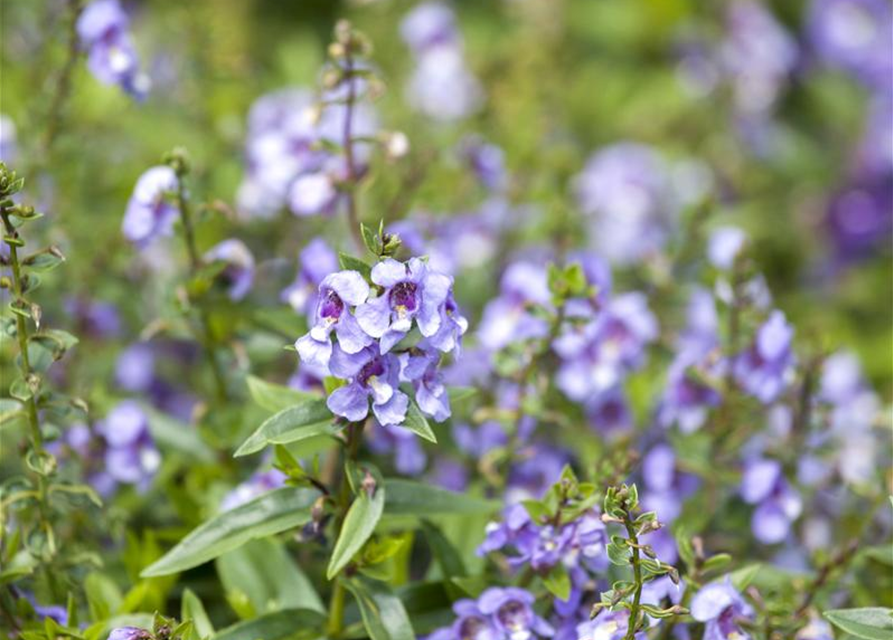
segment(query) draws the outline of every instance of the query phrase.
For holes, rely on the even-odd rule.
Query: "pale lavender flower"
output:
[[[174,222],[179,214],[178,208],[170,200],[170,196],[178,189],[178,179],[173,169],[167,166],[157,166],[149,169],[139,178],[127,206],[122,226],[124,236],[142,249],[157,237],[171,235]]]
[[[149,390],[155,378],[155,355],[152,347],[147,342],[137,342],[129,346],[118,355],[115,368],[115,378],[117,383],[122,389],[133,392],[144,392]]]
[[[692,618],[705,624],[704,640],[748,640],[751,636],[738,625],[738,619],[753,619],[754,610],[743,598],[733,586],[728,578],[723,581],[713,582],[703,587],[695,595],[690,606]]]
[[[225,240],[211,248],[204,256],[204,260],[210,262],[221,261],[227,264],[221,274],[222,279],[226,281],[229,297],[235,302],[245,297],[253,285],[255,268],[254,257],[246,245],[241,240],[233,238]]]
[[[103,436],[107,447],[105,453],[105,471],[115,482],[135,485],[141,490],[145,490],[161,465],[161,456],[156,448],[149,429],[149,418],[136,402],[127,399],[117,404],[97,427],[97,432]]]
[[[629,610],[624,609],[613,612],[602,613],[594,619],[582,623],[577,626],[577,640],[621,640],[627,635],[629,619]],[[636,640],[646,640],[646,635],[644,631],[635,633]]]
[[[314,238],[300,253],[299,268],[294,281],[280,293],[281,299],[291,305],[294,310],[300,313],[311,313],[316,307],[318,288],[323,279],[329,274],[338,270],[338,259],[336,254],[326,241],[321,238]]]
[[[462,158],[468,165],[481,184],[490,191],[501,191],[505,189],[508,179],[505,164],[504,153],[502,149],[496,145],[487,143],[477,136],[467,136],[460,145],[460,153]]]
[[[333,330],[338,338],[339,345],[344,352],[354,354],[372,343],[372,338],[364,332],[350,308],[365,302],[369,294],[369,285],[358,272],[346,270],[330,274],[323,279],[319,286],[318,301],[313,325],[308,333],[296,341],[295,346],[302,361],[314,365],[327,366],[332,353],[332,344],[330,335]]]
[[[408,12],[401,22],[400,27],[400,34],[402,38],[415,54],[420,54],[432,48],[447,44],[453,44],[459,41],[460,37],[457,27],[454,12],[445,3],[434,1],[420,3]]]
[[[400,380],[413,384],[416,402],[421,410],[438,422],[442,422],[451,416],[451,412],[447,390],[443,383],[443,377],[438,368],[440,356],[437,352],[429,351],[422,351],[420,355],[405,353],[399,355],[400,365]]]
[[[481,612],[492,617],[497,629],[513,640],[517,640],[540,637],[551,637],[554,633],[553,627],[534,612],[533,607],[536,598],[526,590],[511,587],[507,588],[491,587],[482,592],[478,599],[478,606]]]
[[[335,347],[329,361],[329,369],[334,376],[347,381],[347,384],[334,390],[327,399],[327,405],[332,412],[352,422],[359,422],[367,417],[371,400],[373,413],[382,425],[399,425],[404,421],[408,405],[409,399],[399,388],[399,372],[400,366],[397,357],[391,354],[381,354],[377,345],[368,346],[353,354],[349,354],[342,349],[339,342]]]
[[[398,473],[415,476],[423,472],[427,463],[427,456],[419,441],[419,437],[406,428],[394,425],[385,426],[373,421],[369,428],[369,433],[366,441],[371,451],[379,455],[394,454],[394,466]]]
[[[149,78],[139,70],[138,58],[129,33],[129,21],[118,0],[93,0],[84,9],[77,21],[76,28],[81,45],[88,53],[88,67],[93,75],[102,83],[118,85],[128,93],[138,98],[144,97],[149,87]]]
[[[747,503],[759,505],[752,515],[751,528],[756,539],[765,544],[773,544],[783,541],[787,536],[792,524],[799,516],[802,510],[802,502],[800,496],[790,485],[784,476],[781,464],[775,460],[760,458],[749,461],[746,465],[741,483],[741,496]]]
[[[487,303],[478,330],[478,338],[482,346],[491,351],[498,351],[513,342],[545,337],[548,327],[544,319],[529,313],[529,305],[550,306],[550,295],[546,271],[543,265],[530,262],[513,262],[504,272],[500,282],[500,295]]]
[[[707,252],[710,262],[716,267],[723,270],[731,269],[734,264],[735,260],[747,241],[747,234],[738,227],[727,226],[718,228],[710,235]]]
[[[734,365],[734,372],[737,380],[744,390],[766,404],[773,402],[782,393],[789,383],[795,359],[792,351],[793,329],[781,311],[775,310],[770,315],[768,319],[758,330],[752,346],[736,358]]]
[[[149,631],[139,628],[130,626],[113,629],[109,635],[107,640],[150,640],[154,637]]]
[[[11,118],[4,114],[0,114],[0,160],[8,165],[15,163],[18,156],[18,150],[17,131],[14,123]]]

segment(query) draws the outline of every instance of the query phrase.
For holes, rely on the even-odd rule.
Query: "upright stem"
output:
[[[70,20],[67,38],[67,57],[55,83],[55,90],[49,108],[42,147],[44,156],[50,151],[58,133],[64,107],[70,93],[71,80],[79,55],[77,30],[76,25],[82,9],[82,0],[69,0]]]
[[[348,47],[345,59],[345,68],[344,72],[348,86],[348,92],[345,105],[345,112],[343,132],[343,145],[345,160],[346,180],[348,184],[348,188],[346,192],[347,204],[348,222],[352,236],[359,250],[363,251],[364,245],[359,226],[359,217],[356,199],[356,172],[354,162],[352,134],[352,127],[353,113],[356,96],[353,61]]]
[[[628,534],[632,549],[632,556],[631,563],[633,567],[635,587],[635,592],[633,602],[630,609],[630,613],[626,635],[624,640],[634,640],[640,613],[640,604],[643,585],[640,558],[639,542],[632,519],[631,514],[627,511],[624,516],[624,525]]]
[[[329,615],[327,627],[328,635],[332,638],[337,638],[343,630],[345,601],[345,588],[342,583],[342,579],[339,575],[335,580],[333,591],[329,607]],[[338,513],[335,523],[336,530],[334,539],[338,540],[345,517],[350,506],[350,486],[344,470],[346,465],[342,465],[338,502]],[[351,461],[356,461],[363,430],[364,422],[349,423],[346,429],[347,438],[343,451],[344,462]]]
[[[190,262],[190,271],[192,275],[196,275],[201,267],[201,260],[197,247],[190,203],[186,193],[185,176],[185,170],[177,169],[177,200],[184,232],[184,238]],[[202,339],[208,360],[210,364],[215,382],[216,395],[218,400],[223,401],[228,397],[225,377],[216,356],[215,341],[209,317],[202,303],[197,305],[202,334]]]

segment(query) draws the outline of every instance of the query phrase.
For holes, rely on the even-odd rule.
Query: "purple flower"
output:
[[[178,180],[173,169],[167,166],[157,166],[149,169],[139,178],[127,206],[122,226],[124,236],[142,249],[157,237],[171,235],[174,222],[179,214],[178,208],[168,200],[168,196],[178,189]]]
[[[220,261],[225,262],[226,266],[221,274],[228,286],[228,296],[234,301],[241,300],[250,290],[253,284],[255,267],[254,258],[247,246],[240,239],[227,239],[212,247],[204,256],[204,260],[209,262]]]
[[[828,206],[825,219],[825,225],[836,254],[841,261],[846,262],[858,261],[870,257],[877,248],[888,246],[890,233],[893,228],[893,194],[889,177],[861,181],[850,185],[833,196]],[[889,135],[884,142],[889,144]]]
[[[565,465],[570,461],[570,457],[567,453],[544,444],[533,444],[519,452],[520,459],[511,467],[507,481],[507,487],[505,493],[505,499],[508,504],[519,502],[526,499],[539,499],[558,480]]]
[[[747,241],[747,234],[738,227],[720,227],[713,231],[710,237],[707,251],[710,262],[716,267],[723,270],[729,270],[733,265],[736,258]]]
[[[430,270],[422,260],[413,257],[406,264],[390,258],[386,258],[372,268],[371,280],[383,290],[381,294],[357,306],[356,319],[364,333],[380,340],[382,353],[386,353],[408,333],[415,321],[423,337],[432,338],[441,328],[444,318],[443,314],[453,280],[446,275]]]
[[[614,297],[607,305],[604,311],[583,326],[570,326],[553,342],[553,349],[563,359],[556,375],[556,385],[572,400],[581,401],[614,388],[627,372],[639,366],[644,358],[644,347],[657,337],[658,329],[656,319],[647,307],[647,300],[643,294],[635,292]]]
[[[476,136],[468,136],[462,142],[460,148],[461,156],[471,169],[476,177],[485,188],[491,191],[501,191],[505,188],[508,179],[505,166],[504,153],[500,147],[485,142]]]
[[[444,457],[438,457],[434,463],[431,475],[431,482],[436,485],[452,491],[461,492],[466,491],[468,484],[468,473],[464,465],[457,461]]]
[[[746,463],[740,489],[742,498],[748,503],[758,505],[752,517],[751,528],[755,537],[764,544],[773,544],[783,541],[787,536],[792,523],[801,514],[802,504],[799,494],[792,488],[784,477],[781,464],[774,460],[759,458]]]
[[[893,10],[886,0],[813,0],[808,19],[808,28],[811,42],[820,59],[828,65],[846,70],[870,86],[883,90],[890,89],[893,70]]]
[[[283,486],[287,476],[277,469],[256,472],[226,495],[220,505],[220,512],[227,511],[246,503],[270,491]]]
[[[300,266],[293,283],[283,290],[280,297],[283,301],[288,302],[298,313],[309,313],[315,309],[318,288],[325,276],[338,270],[338,259],[336,254],[323,238],[314,238],[301,252],[299,261]]]
[[[372,338],[365,333],[348,307],[362,304],[369,296],[369,286],[357,271],[340,271],[326,276],[319,285],[317,306],[313,326],[307,334],[296,341],[295,346],[302,361],[314,365],[327,366],[332,353],[330,334],[334,330],[341,349],[346,353],[355,354],[372,343]]]
[[[150,632],[140,628],[130,626],[113,629],[109,635],[107,640],[151,640],[153,637]]]
[[[114,407],[97,427],[97,431],[105,440],[107,447],[105,454],[105,471],[114,482],[137,485],[140,490],[146,489],[160,466],[161,458],[150,433],[148,417],[135,401],[125,400]]]
[[[676,223],[678,205],[672,187],[667,166],[654,150],[646,146],[632,143],[621,143],[606,148],[593,155],[574,181],[575,196],[582,212],[591,218],[591,241],[597,253],[613,263],[623,265],[634,263],[654,253],[662,247]]]
[[[128,93],[138,98],[143,98],[149,87],[149,79],[139,71],[138,59],[128,29],[128,18],[117,0],[93,0],[80,14],[76,26],[81,45],[88,53],[88,66],[92,74],[102,83],[118,85]]]
[[[487,615],[491,615],[496,627],[513,640],[526,640],[533,637],[548,637],[553,635],[554,631],[551,626],[534,612],[532,606],[536,599],[532,594],[522,589],[516,588],[501,588],[491,587],[482,592],[478,599],[478,605],[481,612]]]
[[[738,624],[738,619],[752,619],[753,609],[734,588],[728,577],[723,581],[717,581],[703,587],[695,595],[690,606],[692,618],[705,624],[704,640],[747,640],[751,637]]]
[[[401,381],[411,382],[414,386],[416,403],[423,412],[432,417],[438,422],[444,422],[451,414],[448,394],[442,380],[442,375],[438,369],[440,355],[435,352],[424,352],[420,355],[413,355],[409,353],[400,354],[399,358],[401,368],[400,375]]]
[[[738,356],[734,364],[734,372],[738,382],[746,392],[767,404],[773,402],[788,385],[794,363],[794,356],[791,348],[794,331],[781,311],[775,310],[770,315],[767,321],[759,328],[753,345],[746,351]]]
[[[374,415],[382,425],[399,425],[404,421],[409,399],[398,387],[400,365],[396,356],[389,354],[381,354],[376,344],[366,347],[351,355],[342,349],[339,343],[332,352],[329,367],[332,375],[348,382],[345,386],[339,387],[328,396],[327,405],[332,412],[352,422],[359,422],[367,417],[371,398]]]
[[[155,358],[153,349],[147,342],[138,342],[131,345],[121,352],[117,358],[115,372],[115,380],[122,389],[133,392],[145,392],[151,387],[155,377]]]
[[[695,492],[699,484],[697,477],[677,470],[675,453],[670,445],[660,444],[653,447],[644,457],[642,467],[643,485],[645,489],[642,494],[641,502],[645,510],[657,512],[662,522],[671,523],[681,514],[683,500]]]
[[[594,619],[582,623],[577,626],[577,640],[621,640],[626,636],[629,620],[629,611],[624,609],[619,611],[602,613]],[[647,638],[645,632],[637,632],[635,636],[636,640],[643,640]]]
[[[453,610],[457,617],[450,629],[454,638],[464,640],[501,640],[502,635],[496,627],[492,619],[481,611],[477,603],[469,599],[460,599],[453,604]]]
[[[330,214],[334,213],[338,197],[338,192],[331,175],[323,171],[298,175],[291,184],[288,195],[288,202],[290,210],[298,216],[309,216],[321,214]]]
[[[400,25],[400,36],[417,55],[429,49],[446,44],[452,44],[458,41],[460,36],[458,32],[454,13],[448,6],[441,2],[432,1],[419,4],[406,14]]]
[[[0,161],[10,165],[16,162],[18,154],[17,133],[15,125],[11,118],[4,114],[0,114]]]
[[[118,309],[113,303],[80,297],[69,297],[64,302],[65,309],[75,322],[79,335],[86,335],[101,339],[116,338],[121,332],[121,319]]]
[[[427,457],[416,435],[411,431],[403,427],[393,425],[385,426],[372,422],[367,440],[370,450],[379,455],[394,453],[394,468],[401,474],[414,476],[420,474],[424,471],[427,461]]]
[[[587,401],[584,408],[589,424],[602,434],[611,437],[627,431],[633,426],[633,417],[626,397],[621,387],[615,387],[594,396],[591,400]]]
[[[530,313],[527,307],[532,304],[545,306],[550,305],[550,295],[546,271],[543,265],[530,262],[515,262],[508,266],[500,281],[500,296],[487,303],[478,330],[479,341],[488,350],[497,351],[516,341],[545,337],[548,327],[545,320]]]
[[[454,424],[452,430],[453,438],[458,448],[465,453],[476,459],[480,459],[494,449],[505,446],[508,442],[508,436],[501,424],[495,421],[489,421],[482,423],[476,430],[466,424]]]

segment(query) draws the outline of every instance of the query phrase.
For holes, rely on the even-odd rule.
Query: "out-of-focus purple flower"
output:
[[[644,457],[642,467],[643,484],[645,489],[642,493],[641,502],[645,510],[658,512],[662,522],[671,523],[680,515],[683,501],[697,490],[699,483],[698,478],[691,474],[679,471],[676,464],[676,456],[671,446],[666,444],[660,444],[653,447]]]
[[[317,297],[318,288],[323,279],[329,274],[338,270],[338,260],[336,254],[323,238],[315,238],[300,252],[299,268],[294,281],[280,293],[281,299],[291,305],[294,310],[300,313],[309,313],[314,310]]]
[[[61,626],[67,626],[68,622],[68,613],[66,607],[58,605],[39,605],[33,593],[27,592],[18,592],[21,595],[31,604],[38,619],[42,620],[49,618],[53,620]],[[17,590],[13,587],[13,596],[17,596]]]
[[[787,536],[793,521],[799,517],[802,509],[802,502],[800,496],[790,485],[784,476],[781,464],[774,460],[760,458],[749,461],[745,467],[741,483],[741,496],[747,503],[758,505],[752,517],[751,526],[754,536],[763,544],[773,544],[783,541]]]
[[[505,588],[491,587],[482,592],[478,599],[478,605],[482,613],[492,616],[496,627],[510,638],[523,639],[534,637],[547,637],[553,635],[554,631],[550,625],[536,614],[533,609],[535,598],[532,594],[522,589],[509,587]]]
[[[893,178],[893,92],[886,94],[875,95],[870,103],[864,132],[858,154],[858,173],[865,180],[871,182],[878,181],[887,184],[889,189],[890,182]]]
[[[597,618],[582,623],[577,626],[577,640],[622,640],[627,634],[629,622],[629,611],[624,609],[619,611],[601,613]],[[647,637],[644,631],[635,633],[636,640],[645,640]]]
[[[565,452],[541,443],[536,443],[526,447],[519,452],[521,459],[513,464],[509,472],[505,494],[505,500],[507,504],[513,504],[528,499],[539,499],[559,478],[564,467],[570,460],[570,456]]]
[[[739,626],[738,619],[752,619],[753,609],[743,598],[733,586],[727,576],[725,580],[711,583],[703,587],[695,595],[690,606],[692,618],[705,624],[704,640],[748,640],[751,636]]]
[[[107,640],[150,640],[154,637],[149,631],[139,628],[130,626],[113,629],[109,635]]]
[[[138,60],[129,31],[129,21],[118,0],[93,0],[84,9],[78,18],[76,28],[81,45],[88,53],[88,66],[92,74],[102,83],[112,85],[119,85],[123,90],[137,98],[144,97],[149,88],[149,78],[140,72]]]
[[[446,457],[440,457],[435,460],[431,476],[431,481],[436,485],[449,490],[458,492],[462,492],[466,490],[468,485],[468,472],[464,465],[457,461]]]
[[[119,336],[121,332],[121,319],[118,309],[113,303],[81,297],[71,297],[65,299],[65,310],[72,318],[74,324],[77,328],[78,335],[104,339],[113,338]]]
[[[594,320],[582,326],[568,326],[553,343],[554,350],[563,359],[556,375],[556,384],[571,400],[582,401],[614,388],[627,372],[639,366],[644,359],[646,345],[656,339],[658,332],[657,320],[648,308],[646,296],[637,292],[615,296]]]
[[[707,251],[710,262],[719,269],[728,270],[733,266],[736,258],[747,241],[747,234],[738,227],[720,227],[713,231],[710,237]]]
[[[329,374],[328,367],[317,364],[312,364],[301,362],[295,372],[288,380],[288,386],[295,389],[305,391],[324,390],[324,380]]]
[[[443,45],[452,45],[460,39],[453,10],[445,4],[437,1],[422,2],[409,11],[400,23],[400,34],[402,38],[415,54],[420,54],[430,49]]]
[[[824,620],[816,616],[811,616],[807,625],[800,629],[795,636],[793,640],[834,640],[835,635],[830,624]]]
[[[107,446],[105,453],[105,471],[115,482],[136,485],[141,491],[146,489],[160,466],[161,457],[149,432],[149,418],[135,401],[125,400],[116,405],[97,426],[97,433],[103,436]]]
[[[338,338],[339,347],[346,353],[356,353],[372,343],[372,338],[364,332],[354,315],[348,307],[364,303],[369,294],[369,286],[357,271],[339,271],[326,276],[319,285],[318,301],[314,321],[310,331],[296,341],[295,346],[303,362],[326,367],[332,354],[332,345],[330,335],[333,330]]]
[[[725,71],[731,79],[734,91],[735,106],[742,115],[765,114],[774,104],[798,59],[798,50],[795,42],[763,4],[749,0],[737,0],[728,5],[726,18],[727,24],[727,38],[721,47],[720,54]]]
[[[734,372],[737,380],[744,390],[766,404],[773,402],[782,393],[789,383],[795,359],[792,349],[793,327],[787,322],[782,311],[775,310],[770,315],[767,321],[759,328],[754,342],[748,350],[738,356],[734,364]]]
[[[883,179],[857,184],[852,184],[832,197],[827,210],[825,224],[837,257],[845,262],[862,260],[871,256],[877,248],[890,248],[890,232],[893,228],[893,192],[890,179]]]
[[[884,0],[814,0],[809,13],[808,27],[811,43],[820,59],[830,66],[842,69],[852,74],[871,87],[886,90],[890,90],[893,73],[893,8]]]
[[[149,169],[139,178],[127,206],[122,226],[124,236],[142,249],[157,237],[171,235],[175,219],[179,216],[179,210],[169,199],[169,195],[177,191],[178,180],[173,168],[166,166],[156,166]]]
[[[461,157],[469,166],[476,177],[485,188],[491,191],[502,191],[507,186],[507,176],[503,151],[500,147],[485,142],[477,136],[469,136],[464,139],[460,146]]]
[[[354,422],[362,421],[368,414],[370,398],[375,416],[382,425],[400,425],[405,419],[409,399],[399,388],[399,361],[395,355],[379,353],[377,345],[366,347],[354,354],[346,353],[339,344],[333,350],[329,365],[332,375],[349,382],[335,390],[328,396],[327,405],[332,412]]]
[[[277,469],[271,469],[256,472],[237,486],[225,496],[220,505],[220,512],[227,511],[246,503],[270,491],[283,486],[287,476]]]
[[[387,257],[372,268],[371,280],[383,290],[381,294],[359,305],[356,310],[356,320],[365,333],[380,340],[382,353],[386,353],[407,334],[415,322],[423,337],[432,338],[438,333],[444,321],[443,313],[452,285],[452,280],[449,276],[430,270],[422,260],[415,257],[404,263]]]
[[[625,265],[637,262],[654,253],[663,246],[676,224],[678,205],[669,177],[668,168],[660,156],[650,147],[632,143],[621,143],[603,149],[592,156],[574,182],[574,191],[580,208],[592,221],[591,242],[597,253],[615,264]]]
[[[0,112],[0,161],[10,165],[16,162],[18,157],[18,152],[17,131],[14,123],[11,118]]]
[[[204,260],[209,262],[220,261],[225,262],[226,266],[221,275],[226,282],[230,299],[237,301],[245,297],[253,285],[255,268],[254,257],[246,245],[241,240],[233,238],[222,241],[210,249],[204,256]]]
[[[598,431],[607,436],[613,436],[627,431],[633,426],[633,417],[626,397],[621,388],[618,386],[596,395],[591,400],[586,402],[584,409],[589,423]]]
[[[330,214],[334,213],[338,195],[332,176],[325,172],[320,172],[302,174],[295,178],[289,189],[288,199],[289,207],[294,214],[301,216],[309,216],[321,214]]]
[[[424,471],[427,461],[427,457],[424,450],[420,444],[418,436],[404,427],[396,426],[383,426],[374,422],[369,428],[370,432],[366,440],[371,450],[378,455],[394,453],[394,467],[399,473],[412,476],[418,475]]]
[[[488,303],[484,310],[478,330],[478,337],[482,346],[491,351],[498,351],[513,342],[545,337],[548,327],[545,320],[530,313],[527,305],[534,304],[545,306],[550,305],[550,296],[546,271],[543,266],[527,262],[513,262],[504,272],[500,282],[500,295]]]
[[[115,372],[115,380],[122,389],[133,392],[145,392],[150,388],[155,378],[155,356],[152,348],[147,342],[138,342],[131,345],[121,352],[117,358]]]

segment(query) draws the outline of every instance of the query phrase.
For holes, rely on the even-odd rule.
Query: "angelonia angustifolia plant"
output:
[[[644,3],[553,0],[314,3],[130,3],[117,0],[51,0],[5,5],[2,61],[9,113],[0,114],[0,384],[0,639],[45,640],[815,640],[888,638],[893,634],[890,304],[893,162],[890,125],[893,13],[887,0],[808,0],[792,3]]]

